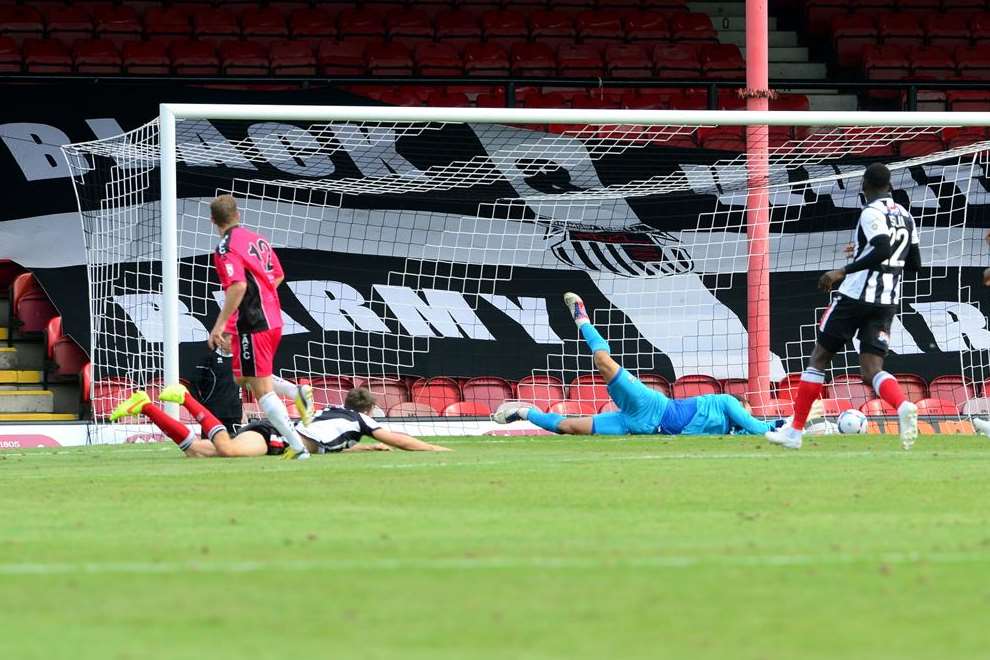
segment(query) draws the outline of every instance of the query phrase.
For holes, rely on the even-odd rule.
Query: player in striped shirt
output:
[[[205,441],[182,422],[174,419],[153,403],[145,391],[136,391],[116,408],[111,417],[111,421],[143,415],[149,419],[189,457],[203,458],[222,457],[253,457],[269,455],[284,455],[289,451],[284,437],[269,420],[257,420],[241,427],[232,434],[215,415],[189,393],[184,385],[178,384],[162,389],[159,400],[183,405],[200,425]],[[410,451],[451,451],[444,447],[427,443],[412,436],[385,428],[369,416],[376,402],[371,392],[361,387],[348,392],[343,407],[331,407],[319,414],[308,426],[300,422],[294,427],[311,453],[335,453],[350,451],[400,449]],[[378,441],[370,445],[358,444],[366,436]]]
[[[862,186],[867,204],[861,213],[857,229],[857,249],[853,261],[842,268],[826,272],[819,280],[819,287],[829,294],[839,285],[818,325],[818,339],[798,387],[792,424],[765,434],[771,443],[794,449],[801,448],[804,425],[813,402],[818,399],[824,386],[825,372],[834,356],[855,336],[860,340],[860,368],[864,383],[872,385],[875,392],[898,411],[900,436],[904,449],[910,449],[917,436],[917,407],[905,397],[895,378],[882,367],[888,350],[891,325],[899,305],[904,271],[916,272],[922,269],[917,229],[910,213],[892,198],[890,170],[882,164],[876,162],[865,169]]]

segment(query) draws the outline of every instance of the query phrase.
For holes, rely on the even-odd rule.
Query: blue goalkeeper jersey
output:
[[[699,435],[727,435],[731,433],[759,435],[776,428],[774,424],[757,419],[750,414],[739,400],[730,395],[718,394],[671,400],[661,420],[660,433],[668,434]]]

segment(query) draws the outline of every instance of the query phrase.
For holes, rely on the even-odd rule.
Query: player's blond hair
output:
[[[223,227],[234,221],[238,212],[237,202],[232,195],[227,194],[216,197],[211,203],[210,207],[211,221],[218,226]]]
[[[376,401],[373,394],[367,388],[353,388],[347,394],[344,403],[344,407],[348,409],[363,413],[370,413],[375,405]]]

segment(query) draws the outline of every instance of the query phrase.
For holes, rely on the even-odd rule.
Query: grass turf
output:
[[[987,511],[989,442],[971,437],[922,437],[912,452],[902,452],[893,437],[823,439],[796,453],[768,447],[755,439],[697,438],[615,440],[578,438],[444,439],[457,452],[441,454],[373,453],[317,457],[305,464],[270,459],[194,461],[163,444],[0,453],[4,510],[0,520],[0,655],[13,659],[423,658],[456,660],[498,658],[870,658],[986,658],[988,637],[983,623],[990,599],[990,515]]]

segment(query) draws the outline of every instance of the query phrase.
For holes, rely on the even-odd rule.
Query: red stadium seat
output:
[[[289,18],[289,27],[293,40],[322,41],[334,39],[337,35],[336,17],[325,9],[319,8],[310,8],[306,7],[293,10]]]
[[[734,126],[719,126],[719,127],[699,129],[698,133],[699,135],[700,143],[703,148],[720,151],[741,152],[746,151],[746,137],[744,127]]]
[[[833,21],[838,16],[849,14],[851,0],[810,0],[806,3],[805,12],[805,17],[808,28],[811,34],[820,37],[827,36],[830,31]]]
[[[274,75],[297,76],[315,76],[317,72],[317,60],[310,45],[304,41],[285,41],[272,43],[270,51],[271,70]]]
[[[605,381],[597,374],[585,374],[577,377],[572,381],[567,390],[567,400],[572,401],[585,401],[592,402],[596,409],[606,402],[610,399]]]
[[[472,12],[458,9],[451,9],[437,14],[434,21],[435,27],[435,32],[438,42],[449,44],[467,44],[479,42],[483,39],[479,17]]]
[[[910,140],[898,143],[898,154],[903,157],[910,158],[931,154],[944,150],[946,145],[940,133],[932,133],[930,134],[917,135]]]
[[[976,47],[967,47],[955,49],[955,57],[960,75],[977,79],[990,77],[990,45],[984,45]]]
[[[879,34],[872,17],[862,14],[838,15],[833,21],[833,42],[838,64],[844,67],[849,67],[857,65],[861,62],[863,49],[867,46],[879,44]]]
[[[150,38],[190,38],[192,31],[192,27],[188,10],[180,6],[163,7],[153,6],[147,9],[144,14],[145,33]]]
[[[971,34],[974,45],[979,46],[990,45],[990,12],[983,11],[972,15],[970,19],[970,24]]]
[[[990,111],[990,91],[974,90],[957,90],[946,93],[947,106],[950,111],[975,112],[985,112]]]
[[[982,127],[965,127],[952,132],[946,132],[946,143],[948,148],[952,149],[973,144],[987,139],[987,135],[986,130]]]
[[[73,6],[52,6],[46,10],[46,17],[47,33],[50,38],[66,42],[73,42],[80,39],[87,39],[93,37],[94,29],[92,18],[81,8]]]
[[[662,376],[656,374],[644,373],[638,374],[638,378],[649,388],[663,393],[670,398],[671,395],[671,386],[668,380]]]
[[[173,68],[178,75],[215,75],[219,73],[220,63],[213,46],[207,42],[191,40],[185,40],[172,43],[169,50],[171,55]]]
[[[386,25],[389,38],[405,43],[412,41],[432,41],[434,34],[434,28],[430,18],[424,11],[414,8],[405,8],[398,11],[390,12],[386,17]]]
[[[190,10],[194,33],[198,38],[214,40],[227,40],[240,38],[241,31],[236,16],[228,9],[203,6],[196,6]]]
[[[895,374],[895,377],[905,395],[910,400],[914,402],[924,398],[929,398],[928,389],[926,381],[920,376],[913,374]]]
[[[950,375],[937,377],[930,382],[928,388],[930,398],[935,399],[940,399],[952,402],[957,408],[963,404],[969,399],[978,396],[974,386],[970,383],[966,382],[962,376]]]
[[[319,47],[317,58],[319,68],[323,75],[358,75],[366,72],[366,61],[364,55],[367,42],[363,40],[352,40],[337,42],[322,42]]]
[[[342,406],[347,394],[354,386],[353,378],[345,376],[320,376],[312,378],[310,382],[313,392],[315,406],[317,410],[330,406]]]
[[[460,75],[463,71],[463,62],[458,52],[452,46],[441,43],[424,43],[416,46],[414,57],[418,74],[426,76]]]
[[[439,411],[451,404],[462,400],[459,386],[455,380],[445,377],[434,377],[416,383],[411,387],[412,401],[429,405]]]
[[[670,40],[671,33],[666,14],[652,11],[631,11],[626,14],[624,24],[626,37],[630,42],[643,41],[653,42]]]
[[[827,416],[835,417],[847,410],[854,408],[854,407],[851,401],[844,399],[833,399],[822,399],[824,414]]]
[[[287,39],[290,35],[286,16],[279,8],[272,6],[264,7],[247,7],[241,15],[241,21],[244,39],[269,45],[273,42]]]
[[[499,45],[492,43],[481,43],[479,44],[470,44],[465,47],[463,54],[465,73],[471,75],[491,77],[508,76],[510,71],[510,67],[508,55]]]
[[[720,381],[720,385],[723,393],[739,396],[747,397],[749,385],[747,379],[725,379]]]
[[[900,80],[910,77],[910,60],[902,47],[883,45],[885,46],[866,46],[863,51],[863,65],[868,78],[872,80]]]
[[[909,13],[894,12],[882,14],[876,18],[876,23],[879,29],[879,35],[885,46],[911,47],[923,45],[924,41],[924,31],[917,16]]]
[[[161,41],[133,41],[124,43],[122,57],[123,68],[127,73],[137,75],[163,75],[171,72],[171,60],[169,56],[168,43]]]
[[[603,75],[604,69],[601,54],[597,47],[589,45],[562,44],[557,49],[558,70],[559,75],[565,77],[598,77]]]
[[[391,105],[410,107],[418,107],[424,105],[424,100],[421,96],[422,89],[403,87],[395,87],[382,93],[378,96],[378,100]]]
[[[717,394],[721,393],[721,388],[718,381],[713,377],[705,375],[685,375],[675,380],[672,387],[672,397],[680,399],[709,394]]]
[[[717,42],[717,34],[708,15],[700,13],[679,13],[672,16],[669,22],[673,41],[678,42],[713,43]]]
[[[575,27],[579,37],[584,43],[592,40],[604,40],[612,42],[619,42],[623,40],[624,34],[622,15],[619,11],[607,9],[600,9],[582,12],[575,18]]]
[[[653,49],[652,58],[657,77],[662,79],[687,78],[700,78],[702,68],[698,46],[691,44],[659,44]]]
[[[554,403],[548,407],[547,412],[571,416],[592,416],[598,413],[599,409],[603,404],[596,404],[595,402],[586,400],[567,400]]]
[[[874,416],[878,415],[887,416],[892,416],[897,415],[897,410],[892,406],[882,399],[877,398],[869,400],[860,406],[860,411],[869,416]]]
[[[529,31],[525,17],[522,13],[509,9],[499,9],[486,12],[482,15],[481,22],[484,36],[487,41],[523,41],[528,37]]]
[[[921,47],[913,50],[910,57],[912,72],[916,77],[928,77],[946,79],[956,76],[956,64],[954,59],[946,49],[939,47]]]
[[[55,316],[49,322],[46,329],[47,358],[53,365],[52,376],[59,378],[77,378],[88,360],[85,353],[74,340],[63,334],[62,327],[62,320],[60,316]]]
[[[511,384],[502,378],[494,377],[477,377],[470,379],[463,384],[462,389],[463,397],[465,401],[481,402],[487,405],[491,410],[495,410],[504,401],[513,399],[513,389]]]
[[[841,375],[835,377],[831,385],[832,396],[839,399],[850,400],[853,406],[858,409],[869,400],[877,397],[872,388],[872,387],[865,384],[859,375]]]
[[[98,38],[113,40],[116,44],[128,40],[133,40],[141,38],[143,27],[137,11],[132,7],[125,5],[114,5],[94,11],[92,15],[94,20],[95,33]]]
[[[43,37],[45,26],[43,18],[40,12],[29,4],[0,4],[0,35],[12,38],[19,42],[25,39],[39,39]]]
[[[406,384],[398,380],[384,379],[370,379],[363,385],[373,393],[380,407],[387,410],[398,404],[409,402],[411,398]]]
[[[365,57],[368,70],[372,75],[393,76],[412,76],[414,66],[411,54],[405,46],[396,42],[369,43],[365,50]]]
[[[776,387],[777,393],[777,397],[781,399],[793,400],[796,398],[796,394],[802,375],[801,373],[791,373],[777,383]]]
[[[91,401],[93,418],[98,421],[108,421],[117,404],[128,397],[135,388],[135,384],[125,378],[97,380],[92,385],[93,391]],[[124,421],[136,421],[138,420],[125,417]]]
[[[71,54],[66,46],[59,41],[51,40],[28,39],[23,42],[22,50],[26,71],[30,73],[71,73],[73,67]]]
[[[942,0],[897,0],[897,5],[900,10],[911,12],[918,12],[920,16],[929,13],[934,13],[939,12],[942,7]],[[952,0],[947,0],[947,3],[951,6]]]
[[[475,401],[465,401],[453,403],[444,408],[441,414],[445,417],[489,417],[492,411],[488,405],[483,402]]]
[[[559,380],[551,376],[539,375],[541,376],[528,376],[521,379],[516,389],[516,399],[531,403],[544,410],[552,403],[563,400],[565,396],[563,385]]]
[[[512,45],[510,57],[512,73],[517,76],[527,77],[552,76],[556,73],[556,59],[554,51],[546,44],[521,42]]]
[[[745,75],[745,64],[739,47],[733,44],[712,44],[702,49],[702,63],[705,79],[742,79]]]
[[[387,34],[384,15],[374,7],[349,7],[341,11],[337,18],[338,32],[341,39],[351,38],[384,39]]]
[[[253,41],[223,41],[218,50],[223,73],[231,75],[268,75],[270,68],[270,63],[267,49],[260,43]]]
[[[614,78],[649,78],[652,74],[652,61],[645,47],[637,44],[609,44],[605,50],[605,59],[607,75]]]
[[[917,402],[918,411],[919,415],[938,415],[957,416],[961,407],[965,404],[965,400],[958,403],[948,400],[933,398],[927,398]]]
[[[532,42],[542,43],[550,45],[558,45],[566,43],[573,43],[576,37],[573,21],[570,15],[562,12],[541,10],[534,12],[529,16],[530,33]]]
[[[434,417],[439,415],[438,411],[428,404],[420,402],[406,402],[397,404],[388,409],[387,415],[390,417]]]
[[[91,362],[86,362],[79,375],[80,379],[81,401],[84,404],[89,404],[91,400],[92,380],[93,368]]]
[[[810,108],[810,102],[807,96],[800,94],[781,94],[770,101],[770,109],[780,111],[808,111]]]
[[[786,399],[773,399],[761,406],[760,410],[753,411],[765,417],[786,417],[793,414],[793,401]]]
[[[926,35],[927,43],[931,46],[935,46],[953,50],[960,47],[967,47],[970,43],[970,16],[962,13],[934,13],[923,17],[922,21]]]
[[[122,66],[122,59],[112,41],[101,39],[96,40],[82,40],[75,43],[73,47],[73,60],[76,72],[90,74],[117,74],[121,72]]]

